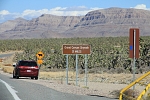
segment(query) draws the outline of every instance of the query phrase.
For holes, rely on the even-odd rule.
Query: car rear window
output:
[[[33,61],[20,61],[19,64],[19,66],[37,66],[37,63]]]

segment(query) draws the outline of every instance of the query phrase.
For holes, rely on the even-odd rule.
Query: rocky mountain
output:
[[[45,14],[37,18],[33,19],[29,21],[25,20],[19,18],[12,21],[8,21],[0,25],[0,38],[6,39],[10,39],[27,38],[59,38],[63,36],[63,34],[59,34],[69,29],[78,23],[82,17],[80,16],[57,16]]]
[[[0,39],[8,39],[29,38],[62,38],[67,37],[65,38],[72,37],[105,37],[112,36],[110,37],[117,36],[128,36],[129,34],[129,29],[132,28],[139,28],[140,30],[140,35],[143,36],[149,36],[150,34],[150,11],[146,10],[137,9],[133,9],[113,8],[110,8],[106,9],[102,9],[94,11],[92,11],[88,13],[84,16],[56,16],[48,14],[44,14],[37,18],[31,20],[27,20],[20,18],[18,18],[14,20],[8,21],[4,23],[0,24]]]
[[[85,36],[92,37],[96,37],[121,36],[128,36],[129,34],[129,29],[132,28],[139,28],[140,30],[140,35],[145,36],[150,35],[150,28],[149,30],[150,24],[150,11],[146,10],[134,9],[129,9],[113,8],[109,8],[107,9],[103,9],[90,12],[85,15],[80,21],[80,22],[71,29],[65,32],[67,35],[68,33],[70,37],[74,36],[85,37]]]

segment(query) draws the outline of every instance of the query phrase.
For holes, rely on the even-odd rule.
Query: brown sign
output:
[[[134,48],[135,50],[135,58],[139,58],[139,29],[137,28],[130,28],[129,32],[130,30],[129,35],[129,56],[130,58],[134,58]],[[135,49],[134,46],[134,40],[135,42]],[[134,34],[135,36],[135,41],[134,38]],[[134,33],[135,31],[135,35]]]
[[[83,45],[76,44],[78,45],[74,44],[65,44],[67,45],[63,45],[62,49],[63,47],[63,54],[90,54],[91,52],[91,46],[89,45],[84,44],[86,45],[83,44]]]

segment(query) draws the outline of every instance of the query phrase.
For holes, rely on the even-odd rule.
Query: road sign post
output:
[[[43,62],[43,60],[39,59],[37,61],[38,64],[42,64]]]
[[[68,86],[68,55],[66,55],[66,83]]]
[[[136,58],[139,58],[139,29],[135,28],[131,28],[129,34],[129,42],[130,40],[129,47],[129,57],[132,58],[133,58],[133,68],[132,66],[133,74],[133,82],[135,79],[135,64]],[[133,87],[133,90],[135,90],[135,84]],[[133,95],[134,97],[134,94]]]
[[[87,54],[85,54],[85,86],[87,86],[87,67],[88,69],[87,64]]]
[[[78,54],[76,54],[76,86],[78,86]]]

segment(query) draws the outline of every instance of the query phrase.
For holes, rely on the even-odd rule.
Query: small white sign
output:
[[[27,72],[31,72],[31,70],[27,70]]]

